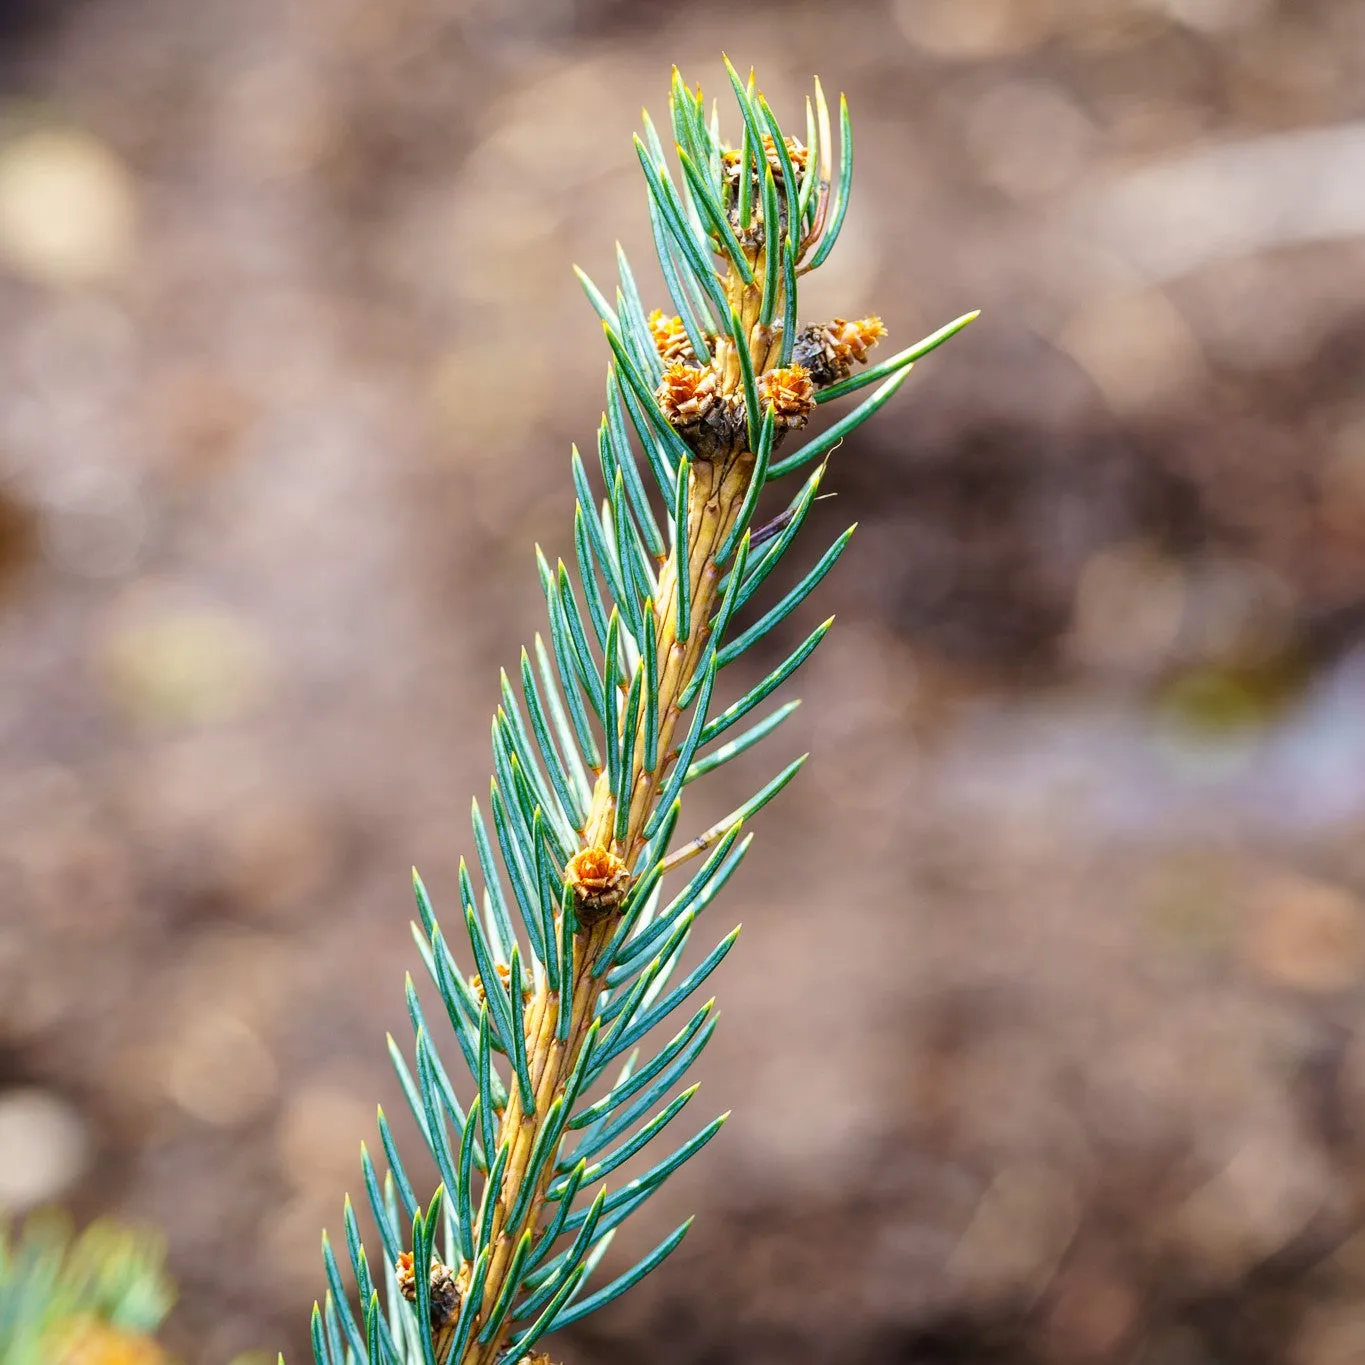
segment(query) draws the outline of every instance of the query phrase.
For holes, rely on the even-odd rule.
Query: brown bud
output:
[[[395,1266],[397,1285],[403,1296],[410,1302],[416,1302],[415,1278],[413,1266],[414,1262],[412,1253],[405,1251],[399,1255]]]
[[[779,427],[803,427],[815,405],[815,389],[807,370],[798,363],[789,367],[772,369],[759,376],[758,387],[761,398],[773,412]]]
[[[459,1315],[462,1299],[462,1293],[456,1279],[445,1265],[438,1262],[433,1264],[430,1282],[430,1323],[433,1329],[439,1329],[454,1321]]]
[[[648,316],[648,324],[657,351],[666,364],[681,362],[694,366],[696,357],[680,316],[666,316],[661,309],[656,309]]]
[[[629,886],[630,878],[625,862],[610,850],[594,847],[582,850],[573,856],[565,870],[565,879],[575,893],[579,916],[584,923],[592,923],[620,905]]]
[[[746,249],[758,249],[764,246],[769,237],[768,226],[765,222],[763,180],[756,169],[750,169],[751,203],[749,222],[742,224],[739,213],[742,153],[734,148],[722,152],[722,172],[727,216],[741,246]],[[784,138],[786,149],[796,179],[804,180],[809,157],[808,149],[794,138]],[[782,187],[785,177],[785,168],[776,144],[771,135],[764,134],[762,140],[765,156],[777,186]],[[788,205],[785,193],[778,191],[778,219],[773,236],[777,237],[788,230],[787,221]]]
[[[438,1261],[433,1261],[430,1274],[430,1323],[433,1329],[442,1329],[458,1316],[464,1291],[468,1284],[468,1268],[462,1265],[458,1277],[452,1275],[448,1267]],[[411,1252],[402,1252],[396,1263],[396,1279],[400,1292],[410,1302],[415,1303],[417,1298],[413,1257]]]
[[[808,158],[808,151],[798,140],[786,136],[784,140],[788,157],[798,178],[804,173]],[[783,172],[781,159],[772,136],[764,133],[762,140],[766,157],[780,179]]]
[[[685,428],[695,426],[705,417],[715,401],[717,392],[715,375],[710,371],[678,362],[667,366],[656,392],[656,398],[663,413],[673,426]]]
[[[495,972],[504,990],[510,994],[511,974],[510,966],[498,961],[495,965]],[[486,995],[481,975],[475,974],[470,979],[470,985],[478,1000],[482,1005],[486,1000]],[[530,999],[532,991],[529,981],[523,975],[522,986],[522,998],[524,1002]]]
[[[848,377],[855,362],[865,362],[870,349],[887,332],[880,319],[876,315],[855,321],[836,318],[825,324],[806,327],[797,337],[793,350],[793,359],[807,368],[817,388],[823,388]]]
[[[827,331],[833,334],[836,356],[861,363],[866,362],[868,351],[878,340],[886,335],[886,329],[879,316],[872,316],[851,322],[836,318],[832,320]]]
[[[796,139],[787,136],[784,140],[788,156],[798,177],[803,173],[808,162],[808,149]],[[780,183],[783,172],[782,161],[772,135],[764,133],[762,140],[765,155]],[[727,149],[722,154],[722,166],[725,179],[738,181],[741,151],[737,149]]]

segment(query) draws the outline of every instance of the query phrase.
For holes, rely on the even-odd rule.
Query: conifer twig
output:
[[[807,144],[784,135],[765,99],[726,62],[743,132],[737,146],[724,145],[700,95],[673,73],[669,126],[680,172],[674,176],[653,123],[636,142],[662,274],[676,312],[646,311],[623,253],[614,302],[579,273],[613,355],[597,449],[604,485],[596,495],[576,449],[574,568],[538,555],[550,631],[520,663],[520,700],[506,674],[493,730],[494,772],[487,817],[474,805],[478,878],[461,862],[459,899],[475,973],[459,967],[419,879],[414,937],[476,1091],[466,1111],[442,1063],[417,992],[409,983],[413,1062],[390,1040],[399,1080],[443,1183],[423,1208],[381,1112],[385,1176],[362,1148],[362,1172],[384,1255],[372,1268],[348,1200],[345,1248],[358,1293],[353,1304],[329,1241],[323,1244],[329,1292],[312,1316],[317,1365],[518,1365],[548,1333],[611,1301],[664,1259],[685,1236],[690,1219],[625,1275],[586,1293],[617,1226],[720,1129],[724,1114],[625,1185],[608,1178],[677,1119],[697,1087],[667,1098],[710,1038],[716,1019],[707,1001],[669,1042],[642,1062],[640,1045],[705,982],[736,940],[733,930],[678,984],[669,986],[696,918],[731,876],[751,842],[743,825],[788,783],[805,758],[795,760],[721,823],[674,846],[686,786],[763,740],[796,709],[793,701],[743,728],[735,728],[800,666],[826,634],[828,620],[744,694],[724,705],[716,692],[723,668],[776,629],[816,587],[849,544],[850,527],[783,597],[738,636],[728,626],[794,542],[821,487],[823,463],[776,519],[754,521],[764,484],[826,453],[889,398],[918,359],[976,316],[968,315],[874,369],[859,369],[885,331],[879,317],[798,324],[796,280],[827,257],[845,220],[853,150],[846,102],[841,99],[838,177],[828,108],[819,82],[807,107]],[[776,454],[821,402],[883,379],[873,398],[780,461]],[[665,902],[664,876],[705,853],[700,868]]]

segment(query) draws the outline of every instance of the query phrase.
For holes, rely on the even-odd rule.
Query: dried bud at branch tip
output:
[[[852,360],[860,363],[865,362],[869,350],[880,339],[886,335],[886,329],[879,316],[874,315],[855,321],[846,321],[838,318],[831,320],[828,331],[833,334],[840,355],[847,354]]]
[[[835,318],[825,324],[819,324],[804,328],[794,344],[793,359],[807,368],[817,388],[822,388],[848,377],[854,364],[865,362],[871,348],[887,332],[880,318],[874,315],[855,321]]]
[[[784,140],[788,156],[798,177],[803,176],[808,160],[808,149],[798,140],[788,136]],[[779,180],[784,171],[781,158],[772,135],[764,132],[762,139],[765,156]],[[726,149],[722,154],[722,161],[726,179],[738,180],[741,153],[740,149]]]

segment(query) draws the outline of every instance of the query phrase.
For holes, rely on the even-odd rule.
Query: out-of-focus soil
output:
[[[164,1225],[183,1295],[168,1336],[186,1362],[305,1356],[321,1226],[336,1228],[378,1100],[401,1112],[382,1037],[404,1033],[409,864],[451,906],[498,677],[540,620],[531,544],[569,550],[568,442],[591,440],[606,352],[568,266],[608,280],[618,236],[652,288],[644,197],[629,139],[641,102],[663,115],[670,63],[720,92],[719,51],[754,63],[778,112],[792,118],[810,72],[850,94],[858,143],[856,198],[840,249],[809,286],[807,318],[880,311],[900,345],[974,306],[985,309],[834,462],[806,539],[821,547],[856,517],[854,545],[774,649],[837,609],[841,623],[805,671],[795,719],[697,794],[699,828],[739,802],[794,752],[813,751],[711,925],[747,929],[715,981],[724,1020],[701,1068],[703,1103],[735,1116],[612,1252],[618,1267],[693,1209],[701,1216],[670,1266],[561,1343],[571,1362],[1023,1361],[1343,1365],[1365,1358],[1365,709],[1365,9],[1340,0],[957,0],[688,7],[565,0],[78,0],[0,7],[0,1139],[0,1206],[48,1198]]]

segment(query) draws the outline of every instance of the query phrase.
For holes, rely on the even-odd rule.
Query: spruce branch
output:
[[[0,1222],[0,1365],[91,1365],[122,1360],[130,1365],[168,1365],[169,1358],[153,1337],[174,1302],[174,1290],[164,1272],[164,1248],[160,1237],[107,1222],[94,1223],[75,1236],[62,1216],[50,1213],[31,1214],[16,1234]]]
[[[695,995],[736,942],[733,929],[677,984],[671,982],[697,918],[734,873],[752,841],[745,824],[797,774],[802,755],[714,827],[675,843],[685,787],[766,738],[795,710],[793,700],[734,734],[729,733],[797,669],[829,630],[828,620],[738,699],[712,706],[722,670],[770,634],[813,592],[849,544],[849,527],[787,593],[737,636],[729,624],[795,542],[823,482],[823,461],[776,519],[754,524],[764,485],[824,456],[891,397],[916,361],[973,319],[971,313],[875,367],[861,368],[886,330],[878,317],[799,325],[796,281],[830,254],[845,218],[853,166],[848,104],[840,99],[838,158],[820,82],[805,106],[806,143],[785,135],[766,99],[725,62],[742,129],[738,147],[721,143],[718,116],[674,69],[669,108],[676,174],[648,117],[636,143],[658,258],[674,313],[647,312],[621,248],[614,304],[578,271],[612,354],[597,450],[603,485],[596,494],[577,448],[570,461],[576,496],[573,569],[536,551],[549,622],[512,680],[504,672],[492,733],[494,768],[486,817],[475,802],[472,820],[478,879],[460,863],[459,912],[473,970],[461,966],[417,874],[415,941],[476,1091],[465,1110],[411,980],[412,1061],[392,1038],[389,1049],[410,1110],[443,1182],[421,1207],[381,1110],[384,1177],[362,1147],[362,1174],[383,1253],[372,1267],[347,1200],[344,1244],[358,1294],[348,1295],[336,1255],[323,1237],[328,1291],[312,1316],[317,1365],[518,1365],[548,1333],[613,1300],[666,1258],[685,1236],[690,1219],[616,1280],[586,1293],[617,1227],[721,1128],[723,1114],[623,1185],[607,1178],[671,1128],[697,1092],[695,1084],[668,1098],[710,1039],[717,1019],[708,1000],[667,1044],[641,1059],[652,1031]],[[784,458],[777,454],[820,404],[880,380],[872,397]],[[696,858],[702,863],[666,902],[664,879]]]

